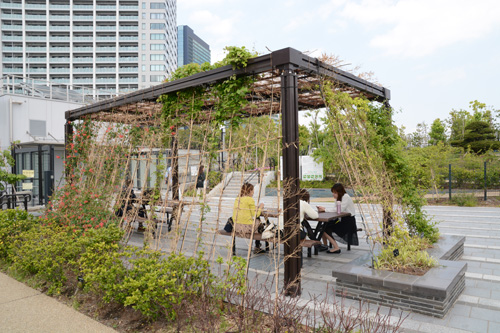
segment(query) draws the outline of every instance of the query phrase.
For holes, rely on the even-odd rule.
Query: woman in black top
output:
[[[200,166],[198,172],[196,184],[196,192],[197,196],[199,196],[204,186],[204,184],[206,177],[203,166]]]

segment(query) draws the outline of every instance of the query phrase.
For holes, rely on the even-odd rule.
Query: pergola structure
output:
[[[250,59],[245,68],[235,69],[229,65],[123,95],[66,112],[66,143],[71,139],[73,129],[69,122],[86,118],[99,121],[109,121],[111,113],[121,115],[119,120],[126,123],[129,118],[147,125],[149,117],[162,111],[156,100],[162,95],[200,86],[209,87],[213,83],[228,79],[232,76],[253,76],[253,85],[248,96],[249,105],[241,112],[241,116],[258,116],[265,113],[282,113],[282,134],[283,180],[290,187],[283,199],[284,220],[299,223],[299,201],[296,194],[299,187],[299,152],[298,148],[299,134],[299,118],[298,111],[325,107],[320,88],[321,77],[325,77],[336,83],[336,89],[347,92],[352,96],[363,96],[371,100],[387,103],[390,98],[390,90],[367,81],[302,53],[292,48],[286,48],[265,55]],[[300,278],[301,262],[299,257],[292,255],[299,246],[299,235],[295,234],[285,245],[285,260],[284,283],[287,295],[301,294]],[[204,102],[208,109],[212,105],[213,101],[208,100]],[[285,227],[285,235],[291,231],[291,227]],[[172,182],[177,185],[177,178]],[[174,170],[174,177],[178,173]],[[177,193],[174,186],[173,193]]]

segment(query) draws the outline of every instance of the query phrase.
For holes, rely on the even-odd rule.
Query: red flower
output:
[[[169,128],[172,130],[176,129],[175,128],[175,126],[173,125]]]
[[[58,155],[55,157],[58,159],[62,158]]]
[[[171,134],[172,136],[176,136],[174,135],[177,133],[173,132]]]

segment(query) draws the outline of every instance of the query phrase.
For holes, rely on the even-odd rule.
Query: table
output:
[[[313,229],[313,233],[316,240],[321,240],[322,236],[326,229],[328,223],[337,223],[338,219],[342,217],[350,217],[352,214],[345,212],[338,213],[334,212],[320,212],[318,219],[308,219],[318,221],[318,223],[315,229]],[[346,233],[347,237],[347,250],[350,251],[350,247],[353,241],[353,238],[357,230],[356,224],[352,226],[347,226],[348,232]],[[348,219],[346,222],[342,221],[339,223],[351,223]]]

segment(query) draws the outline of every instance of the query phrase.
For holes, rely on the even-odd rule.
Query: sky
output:
[[[394,119],[396,125],[405,127],[407,133],[414,131],[418,123],[424,122],[429,125],[437,118],[447,119],[451,110],[469,109],[469,102],[476,100],[500,110],[500,0],[494,0],[287,0],[246,0],[177,0],[177,25],[189,25],[198,36],[210,45],[213,62],[224,58],[224,46],[244,46],[263,55],[289,46],[314,57],[324,54],[339,56],[347,65],[341,69],[347,70],[359,67],[361,72],[373,72],[377,82],[391,90],[391,104],[396,112]]]

